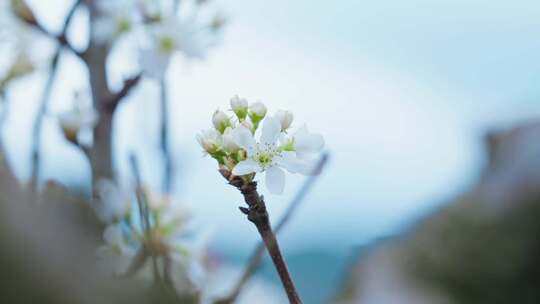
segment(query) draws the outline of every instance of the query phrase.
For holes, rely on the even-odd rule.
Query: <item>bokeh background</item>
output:
[[[176,172],[174,192],[176,198],[192,207],[197,224],[214,232],[212,249],[233,265],[241,266],[258,239],[256,231],[237,211],[242,199],[234,189],[226,186],[217,172],[214,161],[204,157],[195,139],[196,132],[209,127],[212,112],[217,108],[228,109],[228,99],[236,94],[265,102],[271,111],[286,109],[295,112],[295,127],[307,123],[310,129],[324,135],[331,161],[304,204],[279,239],[306,303],[322,303],[335,293],[349,264],[361,247],[399,232],[470,186],[479,176],[486,162],[483,140],[487,130],[502,128],[538,116],[540,109],[538,102],[540,69],[540,3],[533,1],[446,0],[374,1],[262,1],[214,0],[230,19],[220,46],[212,50],[207,61],[187,61],[179,56],[169,71],[171,137]],[[115,162],[120,176],[129,176],[128,152],[139,154],[145,182],[158,188],[162,177],[158,133],[158,85],[146,79],[121,106],[115,121]],[[70,107],[74,91],[84,89],[86,71],[76,58],[66,55],[62,63],[44,127],[43,180],[52,179],[76,189],[90,178],[89,167],[80,151],[65,141],[54,115]],[[46,75],[44,71],[15,84],[10,92],[10,115],[4,131],[8,158],[20,179],[30,178],[31,127]],[[42,22],[50,29],[60,29],[65,11],[72,2],[66,0],[29,1]],[[278,218],[305,177],[289,175],[284,196],[265,194],[272,217]],[[119,87],[124,79],[136,71],[136,52],[129,56],[111,56],[112,83]],[[75,42],[85,40],[84,22],[75,22],[70,34]],[[280,286],[270,264],[259,278]],[[32,50],[40,54],[52,53],[55,46],[45,41]]]

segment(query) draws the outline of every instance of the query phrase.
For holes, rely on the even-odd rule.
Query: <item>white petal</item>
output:
[[[297,158],[301,161],[301,165],[299,168],[298,173],[305,175],[316,175],[320,172],[317,171],[317,166],[319,162],[319,158],[315,157],[313,157],[313,153],[309,155],[301,157],[303,158]]]
[[[260,166],[254,161],[250,159],[239,162],[236,166],[235,166],[232,172],[234,175],[239,176],[245,175],[256,172],[260,172]]]
[[[305,175],[313,175],[315,172],[315,168],[317,164],[317,160],[312,158],[301,158],[297,157],[296,153],[292,152],[283,152],[278,160],[278,165],[286,169],[292,173],[299,173]]]
[[[266,185],[269,191],[274,194],[282,194],[284,189],[285,183],[285,174],[283,170],[276,166],[272,166],[266,170]]]
[[[295,147],[297,152],[300,155],[308,153],[316,153],[320,151],[324,146],[324,138],[319,134],[314,133],[310,133],[305,126],[299,130],[294,136],[295,140]]]
[[[296,152],[291,152],[285,151],[287,152],[282,152],[280,156],[277,160],[277,164],[281,167],[286,168],[289,172],[293,173],[297,173],[300,169],[301,163],[296,156]]]
[[[268,117],[264,120],[263,125],[261,137],[261,144],[264,145],[274,145],[276,142],[281,132],[281,124],[279,120],[273,117]]]
[[[238,127],[233,130],[231,134],[236,144],[246,150],[248,154],[248,156],[252,155],[255,148],[255,139],[254,139],[252,134],[248,129],[241,125],[238,126]]]

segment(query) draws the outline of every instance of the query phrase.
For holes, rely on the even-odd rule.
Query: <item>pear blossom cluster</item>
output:
[[[235,114],[231,116],[220,110],[216,110],[212,118],[213,128],[201,132],[197,138],[205,153],[217,161],[220,169],[231,172],[233,176],[239,176],[248,182],[253,181],[257,173],[264,173],[266,186],[272,194],[282,194],[285,186],[285,171],[307,175],[317,174],[316,167],[320,153],[324,146],[324,140],[322,135],[310,132],[305,125],[301,127],[295,132],[291,132],[294,116],[290,111],[280,110],[271,115],[268,114],[267,107],[261,102],[250,103],[244,98],[235,95],[230,101],[231,111]]]
[[[159,195],[145,190],[145,196],[148,201],[148,216],[151,224],[149,234],[144,230],[133,192],[122,188],[116,182],[109,180],[99,180],[96,186],[97,191],[96,210],[99,217],[106,225],[103,236],[104,244],[96,250],[103,269],[114,275],[126,275],[128,271],[141,277],[152,278],[150,251],[157,257],[157,263],[161,270],[168,266],[175,288],[183,289],[199,290],[204,282],[206,273],[204,263],[206,248],[206,239],[193,237],[190,232],[189,224],[191,216],[190,211],[183,205],[174,204],[171,197]],[[177,290],[182,293],[187,290]]]
[[[204,59],[208,50],[217,43],[221,31],[227,20],[219,13],[215,13],[213,17],[208,20],[199,20],[200,11],[205,10],[209,1],[192,0],[179,2],[170,0],[98,0],[98,7],[101,14],[92,23],[91,37],[95,42],[104,45],[111,45],[121,37],[132,36],[138,45],[139,51],[139,60],[141,69],[147,76],[160,79],[166,71],[174,55],[182,54],[189,59]]]

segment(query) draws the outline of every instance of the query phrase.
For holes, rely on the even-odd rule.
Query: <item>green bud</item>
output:
[[[223,134],[228,127],[232,127],[232,125],[230,119],[223,111],[217,110],[213,113],[212,121],[215,128],[215,129],[219,131],[219,133]]]
[[[248,103],[246,99],[245,98],[241,98],[237,95],[232,98],[231,97],[230,103],[232,111],[234,112],[240,121],[244,121],[248,114]]]

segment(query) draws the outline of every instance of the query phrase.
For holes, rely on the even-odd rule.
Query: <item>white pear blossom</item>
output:
[[[294,117],[293,113],[289,111],[284,110],[280,110],[276,112],[275,116],[280,122],[282,131],[285,131],[290,128],[291,125],[293,121]]]
[[[322,150],[325,144],[324,139],[322,135],[314,133],[310,133],[306,125],[299,129],[291,139],[293,143],[293,148],[298,158],[306,160],[312,159],[317,155],[320,150]]]
[[[268,109],[261,101],[249,105],[247,101],[235,95],[230,101],[231,107],[234,112],[241,112],[247,108],[247,117],[237,114],[236,119],[228,117],[225,113],[218,111],[213,114],[214,131],[204,131],[196,137],[204,150],[217,161],[222,175],[231,181],[240,176],[244,182],[250,182],[256,177],[257,173],[265,173],[266,184],[271,193],[278,194],[283,193],[285,182],[285,170],[291,173],[298,173],[306,175],[318,174],[316,165],[319,163],[320,153],[324,146],[324,140],[321,135],[309,132],[305,125],[293,134],[289,133],[294,117],[291,112],[283,110],[278,111],[274,116],[267,116]],[[257,133],[259,140],[254,139]]]
[[[35,48],[40,35],[33,28],[19,19],[10,8],[11,4],[7,1],[0,1],[0,92],[11,81],[26,75],[36,69],[39,63],[47,61],[49,56],[48,52],[37,54],[29,51]]]
[[[299,157],[296,150],[299,146],[304,156],[320,151],[324,143],[320,141],[322,136],[312,135],[305,131],[297,133],[292,139],[292,144],[282,146],[279,142],[282,128],[279,120],[273,117],[267,117],[263,122],[261,137],[259,142],[256,142],[251,132],[241,125],[235,129],[233,135],[237,144],[247,151],[247,159],[239,162],[234,168],[232,172],[234,175],[241,176],[256,173],[265,172],[266,184],[270,192],[276,194],[280,194],[283,192],[285,183],[285,173],[282,168],[287,170],[292,173],[299,173],[307,175],[314,173],[315,163],[313,160],[306,157]]]
[[[66,138],[72,142],[77,142],[77,137],[80,131],[84,129],[91,129],[97,124],[99,117],[98,113],[91,104],[90,98],[82,98],[78,93],[75,98],[73,108],[58,115],[58,117],[60,126],[62,129]]]

